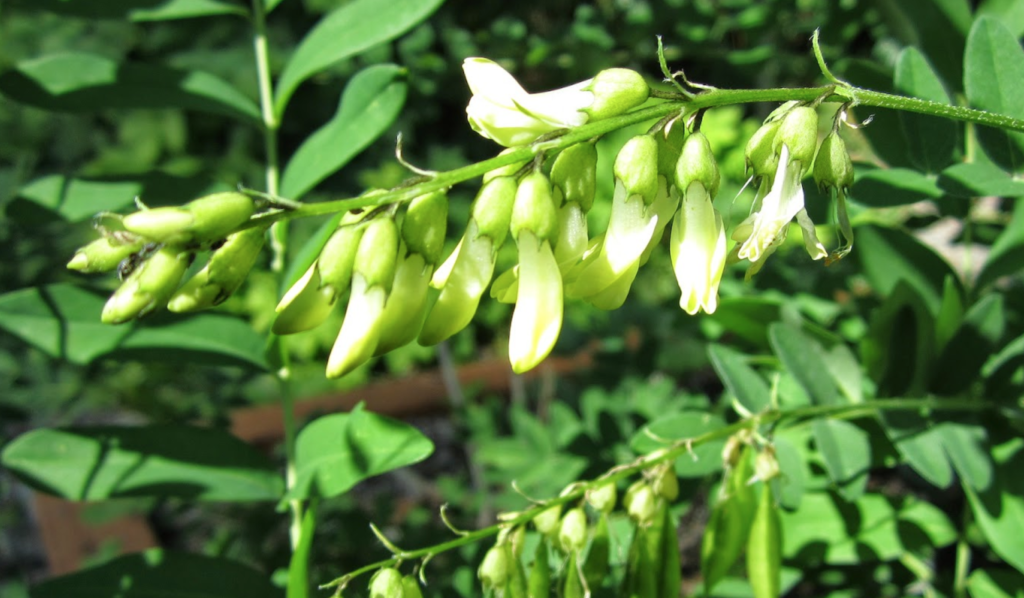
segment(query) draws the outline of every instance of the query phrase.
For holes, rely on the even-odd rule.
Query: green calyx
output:
[[[589,116],[590,121],[602,119],[621,114],[645,102],[650,94],[650,89],[643,77],[638,72],[622,68],[613,68],[600,71],[585,89],[594,93],[594,102],[584,110]]]
[[[709,193],[713,198],[717,193],[720,182],[720,173],[710,145],[706,137],[698,131],[693,133],[686,138],[675,170],[675,181],[678,189],[687,190],[692,182],[699,182]]]
[[[398,244],[398,231],[396,223],[391,217],[384,216],[375,219],[368,223],[360,241],[355,257],[354,266],[354,272],[363,276],[366,281],[367,287],[380,286],[389,291],[394,278],[397,258]]]
[[[750,139],[745,148],[746,166],[756,179],[774,176],[778,163],[778,158],[774,150],[774,143],[781,124],[780,120],[775,120],[766,123],[759,128]]]
[[[550,181],[542,172],[535,171],[524,178],[520,183],[516,193],[510,226],[514,238],[518,238],[520,233],[525,230],[531,231],[541,240],[547,240],[552,242],[557,238],[558,224],[558,216],[553,199]]]
[[[448,203],[446,192],[438,191],[430,194],[418,197],[410,203],[405,215],[402,225],[402,238],[409,252],[422,255],[427,263],[435,266],[440,260],[446,234]]]
[[[570,146],[558,154],[552,166],[551,175],[551,181],[554,187],[561,196],[558,208],[568,203],[577,203],[585,214],[592,207],[596,192],[597,162],[598,157],[596,148],[594,143],[585,142]]]
[[[781,120],[781,124],[773,142],[773,150],[776,155],[780,155],[783,143],[789,149],[789,161],[798,161],[805,171],[811,164],[817,149],[817,128],[818,120],[816,110],[807,106],[798,106],[789,111]]]
[[[369,586],[370,598],[403,598],[404,594],[404,584],[402,576],[399,571],[393,568],[382,568],[371,579]]]
[[[813,175],[817,184],[822,190],[837,189],[845,192],[851,187],[854,181],[854,168],[845,143],[837,132],[833,131],[825,137],[816,155],[813,170]]]
[[[643,198],[644,204],[649,206],[655,199],[658,189],[658,152],[657,143],[652,135],[638,135],[629,140],[618,153],[613,169],[615,177],[622,182],[629,196],[639,195]]]
[[[476,198],[472,207],[471,219],[476,222],[478,234],[490,238],[493,242],[495,251],[503,244],[509,229],[513,207],[516,198],[517,186],[515,179],[510,176],[499,176],[484,183]]]

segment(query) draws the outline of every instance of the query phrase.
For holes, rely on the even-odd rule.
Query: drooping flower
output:
[[[495,62],[482,58],[467,58],[462,67],[473,95],[467,108],[468,117],[472,128],[483,136],[507,147],[528,144],[544,134],[560,129],[580,126],[588,122],[622,113],[643,103],[648,98],[649,88],[639,73],[626,69],[606,69],[593,78],[562,89],[530,95],[522,88],[512,75]]]
[[[681,290],[680,307],[692,316],[702,309],[707,313],[713,313],[717,307],[718,288],[724,269],[727,255],[726,242],[722,218],[712,204],[712,200],[718,189],[720,177],[709,143],[702,133],[695,132],[686,139],[676,170],[676,185],[684,191],[680,208],[674,219],[671,240],[671,257],[676,278]]]
[[[560,333],[563,313],[563,292],[562,279],[552,247],[558,231],[557,214],[552,197],[550,182],[541,172],[535,172],[524,178],[517,191],[511,222],[511,231],[517,243],[519,252],[518,275],[518,290],[512,318],[509,343],[509,356],[513,370],[517,373],[528,371],[537,365],[550,354]]]

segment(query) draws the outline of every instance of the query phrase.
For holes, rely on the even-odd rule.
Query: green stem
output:
[[[917,410],[953,410],[974,411],[990,409],[990,405],[975,400],[959,399],[880,399],[856,404],[806,406],[790,409],[770,409],[732,424],[693,438],[679,440],[654,453],[641,457],[629,464],[613,468],[600,477],[588,482],[579,482],[572,485],[573,489],[556,498],[539,503],[500,523],[462,535],[458,538],[429,547],[407,551],[391,546],[394,558],[370,564],[322,585],[321,589],[336,587],[339,594],[355,577],[385,567],[394,566],[404,561],[425,558],[497,535],[501,530],[525,524],[531,521],[542,511],[554,505],[563,505],[582,500],[590,489],[633,476],[660,463],[671,462],[703,444],[727,438],[744,429],[754,429],[767,424],[780,424],[792,419],[799,422],[808,418],[831,416],[835,417],[870,416],[882,411]]]
[[[264,5],[262,0],[252,0],[254,33],[253,39],[264,134],[265,158],[265,178],[266,192],[273,197],[279,194],[279,173],[277,143],[277,131],[279,123],[274,112]],[[290,386],[290,365],[284,340],[279,337],[274,340],[283,365],[277,374],[281,389],[286,465],[286,489],[291,490],[296,482],[295,455],[296,423],[294,416],[294,401]],[[273,254],[272,271],[282,273],[287,245],[287,221],[275,221],[270,231]],[[303,545],[303,502],[294,498],[288,502],[291,513],[290,536],[291,547],[294,551]]]
[[[494,169],[512,164],[525,163],[543,153],[556,152],[577,143],[596,138],[621,128],[666,117],[674,113],[684,114],[700,109],[759,102],[816,101],[852,103],[856,105],[902,110],[1016,131],[1024,133],[1024,120],[979,110],[889,94],[843,85],[829,85],[807,88],[745,89],[715,89],[696,95],[692,99],[669,101],[568,130],[563,135],[517,148],[487,160],[449,171],[438,173],[428,180],[400,187],[381,194],[302,205],[295,210],[276,210],[259,215],[249,222],[246,227],[272,222],[276,223],[294,218],[326,215],[362,208],[405,202],[424,194],[449,188],[456,184],[477,178]]]
[[[953,592],[953,598],[966,598],[967,594],[967,581],[971,560],[971,549],[967,537],[968,529],[971,523],[972,519],[971,511],[969,505],[965,505],[964,508],[960,532],[956,547],[956,557],[954,573]]]

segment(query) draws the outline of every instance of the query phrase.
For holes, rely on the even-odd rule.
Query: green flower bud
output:
[[[410,253],[399,260],[391,290],[386,301],[378,343],[374,353],[379,356],[415,340],[421,329],[426,314],[429,285],[432,268],[426,264],[423,256],[417,253]]]
[[[580,143],[569,147],[558,154],[552,166],[551,175],[551,181],[555,190],[557,207],[561,207],[571,203],[577,203],[584,213],[588,212],[591,208],[594,200],[596,191],[597,161],[598,157],[596,148],[594,143]]]
[[[371,579],[369,586],[370,598],[403,598],[404,594],[404,585],[402,577],[398,570],[391,568],[385,568],[377,571]]]
[[[312,329],[320,325],[327,318],[339,295],[334,286],[322,283],[317,263],[313,263],[306,272],[284,295],[276,308],[277,315],[272,327],[272,333],[279,335],[292,334]]]
[[[447,222],[448,200],[444,191],[438,191],[433,193],[415,198],[409,205],[402,224],[402,238],[405,243],[409,253],[420,254],[429,265],[436,265],[440,260],[445,238]]]
[[[609,513],[614,509],[617,499],[617,490],[615,484],[610,481],[588,491],[586,498],[588,502],[594,509],[603,513]]]
[[[518,238],[521,231],[528,230],[534,233],[538,239],[554,242],[558,231],[558,217],[556,208],[553,201],[550,182],[542,172],[533,172],[525,177],[520,183],[516,193],[511,222],[511,231],[514,237]]]
[[[817,185],[824,191],[835,189],[846,191],[851,187],[854,181],[854,170],[852,162],[843,140],[837,132],[833,131],[825,137],[817,153],[814,164],[813,173]]]
[[[511,177],[504,176],[493,179],[484,184],[477,196],[471,209],[471,220],[476,222],[478,234],[489,237],[493,242],[495,252],[503,244],[508,232],[517,191],[517,185],[515,179]]]
[[[512,566],[510,552],[507,545],[496,545],[489,549],[484,558],[478,570],[478,576],[485,590],[503,588],[510,576]]]
[[[336,295],[340,295],[350,286],[353,269],[360,242],[366,229],[366,224],[361,222],[364,214],[347,213],[340,222],[338,228],[325,243],[317,260],[316,265],[320,280],[318,288],[328,286],[332,288]]]
[[[179,313],[195,311],[218,305],[228,298],[241,286],[257,259],[264,244],[266,228],[251,228],[229,235],[223,245],[213,252],[208,263],[181,288],[173,295],[168,304],[168,310]]]
[[[778,164],[778,157],[774,150],[774,143],[781,124],[778,119],[764,124],[755,132],[746,145],[745,152],[747,168],[753,173],[754,177],[759,179],[765,177],[771,178],[775,174]]]
[[[255,211],[254,201],[248,196],[234,191],[214,194],[197,199],[181,207],[163,207],[139,211],[125,217],[122,222],[125,229],[158,242],[180,244],[195,242],[203,243],[219,240],[250,218]]]
[[[557,531],[560,521],[561,505],[554,505],[542,511],[535,516],[532,521],[536,529],[541,533],[545,535],[552,535]]]
[[[655,494],[669,501],[675,500],[678,496],[679,490],[678,479],[671,462],[658,468],[651,485]]]
[[[777,134],[773,143],[773,149],[776,154],[781,154],[781,145],[785,144],[789,149],[790,161],[798,161],[804,171],[811,166],[817,147],[817,114],[814,109],[806,106],[799,106],[791,110],[783,117]]]
[[[413,575],[408,575],[402,578],[403,590],[402,598],[423,598],[422,592],[418,580]]]
[[[380,286],[389,291],[395,274],[398,245],[398,231],[395,221],[389,217],[379,217],[368,223],[360,241],[355,257],[354,267],[354,273],[362,275],[365,279],[368,287]]]
[[[645,205],[650,205],[654,200],[658,190],[658,172],[657,143],[651,135],[639,135],[629,140],[618,153],[614,166],[614,176],[624,185],[626,192],[629,197],[640,195],[643,199]]]
[[[639,524],[643,524],[650,523],[653,519],[656,512],[657,503],[655,495],[650,485],[645,480],[639,480],[628,488],[623,501],[628,514],[632,518]]]
[[[712,198],[716,195],[719,187],[720,179],[719,170],[709,143],[706,137],[698,131],[691,134],[685,141],[675,171],[675,182],[679,190],[684,194],[693,182],[699,182]]]
[[[66,268],[86,273],[108,272],[117,268],[122,261],[140,250],[145,243],[143,239],[136,239],[125,242],[114,237],[102,237],[78,249]]]
[[[178,247],[164,246],[150,256],[134,270],[105,304],[101,319],[104,323],[119,324],[147,314],[164,305],[177,287],[191,262],[193,254]]]
[[[586,543],[587,531],[587,519],[583,508],[575,508],[566,512],[562,519],[559,531],[559,543],[563,550],[569,553],[579,552]]]
[[[642,75],[632,70],[620,68],[612,68],[599,72],[584,90],[591,91],[594,95],[593,103],[589,107],[581,110],[589,115],[589,120],[593,121],[621,114],[645,102],[649,95],[650,89]]]

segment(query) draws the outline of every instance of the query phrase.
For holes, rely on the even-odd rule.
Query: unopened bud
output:
[[[817,114],[815,110],[807,106],[798,106],[789,111],[783,118],[773,144],[773,150],[780,155],[782,143],[786,145],[789,150],[789,161],[798,161],[804,170],[811,166],[817,147]]]
[[[418,581],[413,575],[408,575],[403,578],[403,591],[402,598],[423,598],[422,592]]]
[[[675,181],[678,188],[684,194],[694,182],[700,183],[712,198],[716,195],[719,187],[720,179],[719,170],[713,153],[707,138],[699,131],[693,133],[686,138],[675,171]]]
[[[609,513],[614,509],[617,499],[617,490],[614,483],[609,482],[601,485],[588,491],[586,498],[589,504],[596,510],[605,513]]]
[[[645,205],[650,205],[655,199],[658,189],[658,164],[657,143],[651,135],[639,135],[630,139],[619,152],[616,158],[613,170],[616,178],[622,182],[628,196],[640,195],[643,199]]]
[[[775,451],[773,447],[769,445],[757,454],[754,463],[755,476],[759,480],[766,482],[778,476],[780,472],[779,464],[775,455]]]
[[[628,488],[623,502],[630,517],[640,524],[645,524],[652,521],[656,511],[656,498],[650,485],[645,480],[638,480]]]
[[[403,598],[404,592],[402,575],[395,568],[385,568],[377,571],[371,579],[369,586],[370,598]]]
[[[347,213],[341,220],[338,228],[328,239],[321,251],[316,263],[320,287],[331,287],[337,295],[341,295],[350,286],[354,265],[360,242],[366,229],[366,224],[361,222],[364,215],[360,214]]]
[[[366,229],[360,240],[353,267],[353,271],[363,276],[368,287],[380,286],[389,291],[394,278],[397,257],[398,243],[398,232],[397,227],[393,219],[385,216],[377,218],[367,224]]]
[[[642,75],[632,70],[621,68],[613,68],[600,71],[585,89],[591,91],[594,95],[594,100],[590,107],[582,110],[589,114],[589,120],[593,121],[621,114],[645,102],[649,95],[650,89]]]
[[[178,247],[164,246],[150,256],[132,272],[105,304],[101,317],[104,323],[119,324],[147,314],[164,305],[177,287],[194,256]]]
[[[558,215],[553,201],[551,187],[549,180],[543,173],[536,171],[525,177],[520,183],[516,193],[510,226],[513,236],[517,238],[522,230],[527,230],[533,233],[538,239],[552,241],[556,238],[558,227]]]
[[[175,293],[168,303],[168,309],[173,312],[189,312],[204,309],[220,304],[233,294],[241,286],[257,259],[265,241],[265,228],[253,228],[237,232],[229,235],[222,246],[213,252],[206,266],[187,281],[185,285]]]
[[[652,482],[652,488],[655,494],[669,501],[675,500],[678,496],[679,490],[678,479],[674,470],[672,463],[668,463],[659,467]]]
[[[556,532],[560,523],[561,505],[555,505],[537,514],[532,521],[536,529],[541,533],[545,535],[550,535]]]
[[[440,260],[446,235],[448,202],[445,192],[438,191],[433,193],[415,198],[409,205],[402,224],[402,238],[410,253],[420,254],[429,265],[436,265]]]
[[[587,525],[587,521],[585,513],[582,508],[575,508],[566,512],[562,519],[559,531],[559,543],[563,550],[569,553],[577,552],[582,549],[586,541]]]
[[[854,184],[854,168],[844,141],[837,132],[833,131],[825,137],[817,153],[813,169],[813,174],[818,187],[824,191],[835,189],[846,191]]]
[[[478,234],[492,239],[495,251],[503,244],[508,232],[517,191],[517,184],[514,178],[507,176],[501,176],[493,179],[485,183],[479,192],[471,209],[471,218],[476,224]]]
[[[478,570],[478,576],[485,590],[503,588],[510,576],[511,572],[510,568],[512,564],[509,552],[508,545],[496,545],[489,549],[484,558]]]
[[[778,119],[762,125],[749,140],[745,148],[745,154],[747,167],[757,179],[774,176],[778,163],[778,157],[774,150],[774,143],[781,123]]]
[[[122,241],[113,237],[102,237],[78,249],[67,265],[67,268],[85,273],[107,272],[116,269],[122,261],[140,250],[145,243],[143,239],[133,239],[129,241]]]
[[[246,195],[235,192],[227,192],[214,194],[197,199],[181,207],[163,207],[144,210],[125,216],[122,222],[125,229],[157,242],[179,244],[212,242],[222,238],[250,218],[256,209],[252,199]]]
[[[597,161],[598,157],[596,148],[594,143],[585,142],[570,146],[558,154],[552,166],[551,175],[551,181],[556,191],[559,195],[558,208],[570,203],[577,203],[585,214],[592,206],[596,191]]]

